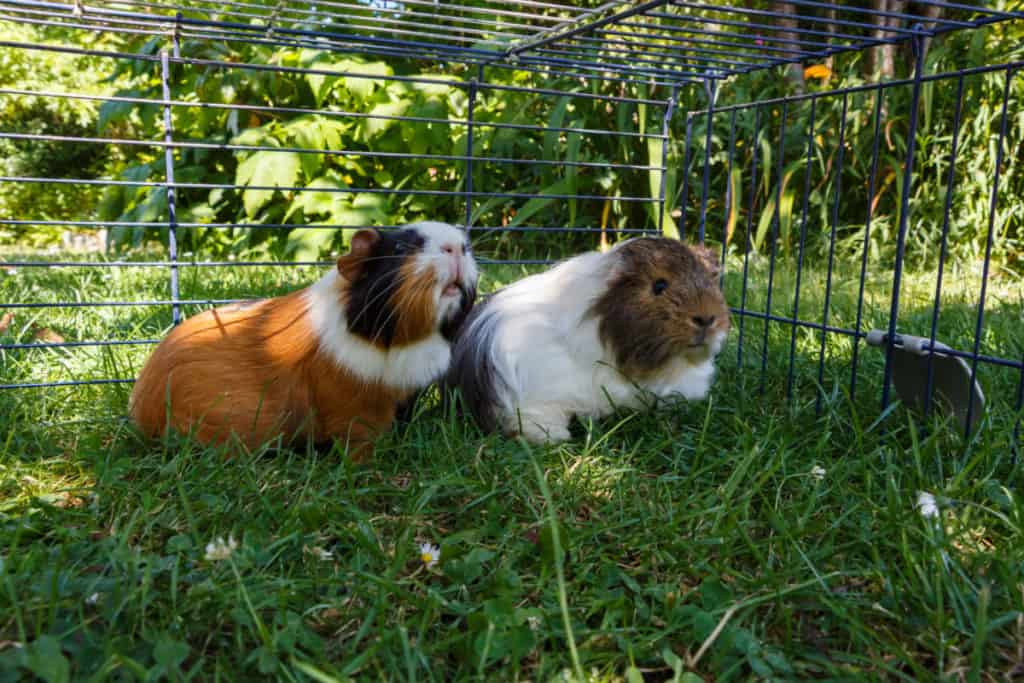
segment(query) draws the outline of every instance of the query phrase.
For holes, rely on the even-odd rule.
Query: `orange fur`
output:
[[[433,291],[435,284],[434,275],[428,271],[417,271],[415,263],[410,261],[403,264],[399,273],[400,283],[391,298],[391,305],[394,310],[400,310],[404,313],[396,322],[393,345],[407,345],[428,336],[433,330],[436,312]]]
[[[193,433],[201,443],[224,443],[234,436],[250,449],[283,434],[286,442],[298,437],[310,437],[317,443],[334,437],[350,442],[355,457],[372,450],[371,439],[391,426],[397,404],[413,393],[376,383],[367,383],[347,371],[318,349],[317,336],[309,323],[305,290],[278,298],[203,312],[179,324],[157,348],[143,369],[130,399],[132,417],[146,435],[158,436],[170,429]]]

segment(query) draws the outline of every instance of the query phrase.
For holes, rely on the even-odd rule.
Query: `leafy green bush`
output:
[[[114,147],[75,142],[17,138],[0,138],[0,175],[14,177],[51,178],[95,178],[117,172],[122,151]],[[103,71],[103,60],[93,57],[39,50],[5,48],[0,53],[0,81],[10,88],[40,92],[106,94],[116,88]],[[17,95],[0,95],[0,120],[4,121],[3,132],[12,134],[80,137],[94,135],[99,104],[94,101],[56,97],[40,97]],[[0,193],[0,217],[24,220],[70,220],[91,218],[100,190],[94,186],[28,182],[5,182]],[[58,240],[63,228],[59,226],[0,226],[0,243],[13,241],[40,245]],[[58,39],[52,30],[0,23],[0,40],[31,44]],[[61,35],[58,40],[66,43],[69,37]],[[113,37],[99,42],[108,45]]]
[[[466,198],[444,193],[465,191],[469,83],[476,68],[393,59],[347,56],[319,50],[185,40],[180,53],[209,64],[172,66],[171,97],[189,105],[173,106],[174,168],[176,182],[201,186],[179,189],[176,200],[181,248],[210,255],[314,259],[343,248],[348,231],[324,227],[396,224],[423,218],[463,222]],[[742,250],[748,229],[753,250],[795,252],[802,242],[810,258],[827,256],[833,222],[840,253],[859,255],[871,208],[870,254],[890,259],[895,246],[907,139],[910,85],[886,89],[874,192],[869,192],[876,92],[871,88],[848,96],[845,126],[841,126],[842,96],[818,97],[809,170],[807,145],[810,101],[789,104],[783,141],[780,108],[765,108],[757,135],[752,107],[737,112],[734,156],[729,174],[729,112],[713,117],[708,196],[701,198],[707,101],[699,85],[682,89],[667,151],[665,231],[694,234],[702,201],[708,205],[706,225],[709,238]],[[541,226],[656,228],[658,221],[656,202],[660,187],[661,140],[634,134],[660,131],[662,107],[573,96],[585,93],[667,100],[666,87],[548,78],[535,74],[490,68],[474,102],[473,191],[516,196],[476,196],[470,200],[474,225],[502,228]],[[1004,72],[967,76],[949,225],[944,222],[956,84],[953,79],[924,84],[910,207],[907,253],[911,261],[934,263],[947,226],[952,257],[971,260],[984,253]],[[161,147],[18,142],[20,151],[5,158],[12,174],[118,178],[147,185],[107,187],[100,202],[95,187],[19,185],[0,199],[4,213],[139,223],[167,223],[166,163]],[[162,108],[146,104],[12,98],[7,105],[12,128],[149,140],[163,139]],[[89,59],[43,52],[7,51],[4,64],[14,82],[39,90],[48,85],[29,76],[44,69],[66,74],[68,90],[115,92],[126,97],[160,100],[162,93],[158,61]],[[1009,264],[1021,253],[1024,185],[1020,167],[1022,79],[1012,80],[995,235],[995,254]],[[927,73],[1024,57],[1023,29],[1008,22],[985,30],[955,33],[930,42]],[[495,231],[479,238],[490,250],[534,256],[564,253],[594,244],[591,236]],[[792,94],[795,84],[776,69],[722,82],[717,104],[744,103]],[[863,74],[864,54],[835,56],[831,83],[801,85],[811,92],[871,83]],[[115,249],[166,240],[165,229],[128,225],[111,231]],[[169,46],[163,37],[133,47],[149,57]],[[502,86],[562,88],[566,97]],[[283,70],[246,70],[227,63],[268,64]],[[756,146],[759,173],[751,191],[750,176]],[[564,132],[559,128],[610,131],[610,135]],[[838,174],[840,131],[843,135],[842,174]],[[585,194],[587,199],[546,197]]]

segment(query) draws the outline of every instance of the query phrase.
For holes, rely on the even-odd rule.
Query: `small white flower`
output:
[[[920,491],[918,494],[916,506],[920,514],[924,517],[929,518],[933,518],[939,516],[939,509],[934,495],[928,492]]]
[[[230,534],[226,541],[220,537],[215,538],[212,542],[208,543],[205,548],[205,559],[211,561],[219,561],[228,559],[238,547],[237,541]]]
[[[420,559],[427,568],[433,568],[438,562],[440,558],[441,552],[438,546],[428,543],[423,543],[419,545],[420,555]]]
[[[100,597],[99,593],[94,593],[85,598],[85,604],[92,606],[98,604]]]
[[[322,548],[318,547],[307,547],[306,551],[323,561],[327,561],[333,559],[333,553]]]
[[[815,465],[810,471],[811,478],[817,481],[820,481],[824,479],[827,473],[825,469],[817,465]]]
[[[542,623],[541,617],[537,616],[528,616],[527,619],[527,623],[530,629],[535,632],[538,631]]]

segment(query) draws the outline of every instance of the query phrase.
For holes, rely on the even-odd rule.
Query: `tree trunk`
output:
[[[870,69],[872,77],[876,79],[883,79],[892,78],[894,71],[894,57],[892,45],[884,44],[873,47],[870,52]],[[888,17],[879,15],[872,15],[872,23],[877,27],[872,33],[872,38],[882,41],[891,35],[885,30],[889,23]],[[881,12],[890,11],[892,3],[888,0],[872,0],[872,8]]]
[[[942,13],[942,6],[924,5],[921,20],[921,22],[926,29],[930,30],[934,29],[935,21],[941,17]],[[923,42],[923,47],[926,56],[932,39],[926,38]]]
[[[836,27],[834,23],[837,18],[837,10],[835,6],[835,0],[829,0],[830,7],[826,11],[826,17],[829,22],[827,25],[826,29],[829,34],[836,34]],[[834,65],[833,57],[830,56],[825,59],[824,63],[832,70]],[[830,37],[828,41],[830,44],[835,42],[834,37]]]
[[[785,14],[785,17],[780,17],[776,20],[781,28],[776,34],[780,40],[791,41],[797,41],[799,36],[791,30],[799,27],[793,3],[780,0],[773,0],[772,7],[773,12]],[[789,64],[786,69],[787,77],[798,91],[802,93],[804,84],[803,71],[800,64]]]

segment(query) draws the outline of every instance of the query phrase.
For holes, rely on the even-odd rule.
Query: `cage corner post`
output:
[[[885,358],[881,406],[881,410],[884,415],[890,403],[897,321],[899,313],[900,292],[905,252],[906,236],[909,222],[908,213],[916,150],[917,129],[924,71],[924,38],[920,34],[913,36],[912,43],[914,55],[914,70],[908,127],[906,160],[903,170],[903,182],[901,190],[899,219],[888,325],[885,341]]]
[[[164,133],[163,143],[165,166],[165,184],[168,215],[168,258],[170,262],[170,288],[173,324],[178,325],[181,321],[181,315],[179,287],[179,275],[177,263],[177,238],[176,189],[174,171],[174,146],[171,105],[170,74],[170,58],[166,49],[160,53]],[[172,35],[172,47],[174,58],[179,58],[180,52],[177,24]]]

